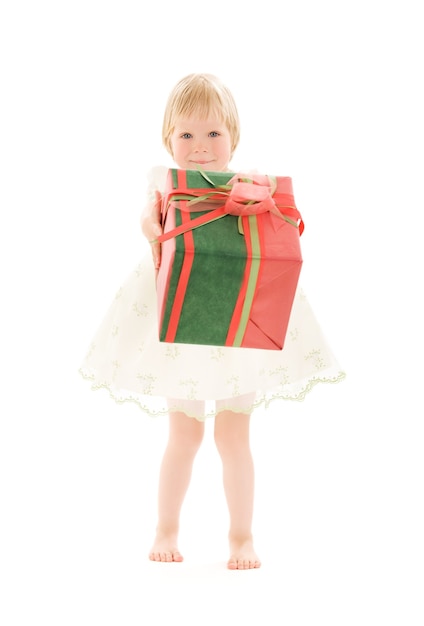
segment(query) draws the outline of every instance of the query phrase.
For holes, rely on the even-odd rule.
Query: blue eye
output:
[[[189,133],[184,133],[180,136],[183,138],[188,139],[192,137],[193,136]]]
[[[218,137],[219,135],[220,134],[216,131],[212,131],[208,134],[212,137]]]

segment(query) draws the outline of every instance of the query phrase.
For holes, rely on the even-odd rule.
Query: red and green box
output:
[[[159,339],[163,342],[243,347],[282,350],[302,263],[299,237],[303,229],[303,224],[294,202],[291,179],[286,177],[237,174],[233,172],[204,172],[196,170],[169,169],[162,205],[163,234],[159,239],[162,246],[162,258],[157,280],[159,327]]]

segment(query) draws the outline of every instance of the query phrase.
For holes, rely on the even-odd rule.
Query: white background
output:
[[[215,2],[5,1],[0,8],[1,118],[1,368],[0,619],[3,626],[43,625],[227,624],[238,622],[297,625],[423,625],[423,453],[422,214],[423,210],[422,33],[419,2],[311,2]],[[194,70],[218,74],[234,92],[242,123],[242,142],[232,165],[293,177],[295,196],[304,220],[302,282],[323,328],[348,377],[342,384],[314,390],[304,403],[280,403],[252,418],[252,446],[256,461],[257,487],[254,533],[263,568],[250,572],[227,572],[227,515],[221,485],[220,469],[209,422],[183,513],[181,542],[184,564],[151,564],[146,557],[154,533],[158,467],[166,436],[166,420],[151,420],[134,405],[118,406],[102,392],[92,392],[76,370],[115,291],[147,249],[138,227],[149,167],[170,162],[161,145],[161,121],[166,98],[175,81]]]

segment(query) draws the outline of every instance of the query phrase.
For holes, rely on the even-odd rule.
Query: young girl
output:
[[[169,435],[160,470],[156,535],[149,556],[152,561],[175,562],[184,560],[178,548],[179,517],[185,494],[189,485],[193,463],[204,434],[204,422],[207,417],[214,417],[214,438],[223,466],[223,484],[230,517],[228,569],[257,569],[261,564],[253,544],[252,525],[254,494],[254,468],[249,442],[249,427],[252,410],[260,406],[267,408],[274,399],[301,399],[319,382],[338,382],[345,377],[325,340],[304,294],[299,288],[294,301],[283,351],[170,343],[159,342],[158,335],[155,274],[161,263],[161,249],[156,240],[161,233],[160,204],[167,171],[165,167],[155,167],[149,173],[149,199],[142,217],[142,231],[151,244],[152,255],[147,254],[118,292],[79,371],[92,381],[92,388],[106,388],[116,401],[133,401],[149,415],[169,415]],[[206,74],[192,74],[179,81],[170,94],[165,110],[162,136],[164,144],[178,168],[211,171],[229,171],[229,164],[239,141],[239,120],[236,106],[230,91],[216,77]]]

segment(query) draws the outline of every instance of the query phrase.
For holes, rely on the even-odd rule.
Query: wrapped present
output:
[[[282,350],[302,263],[299,237],[303,230],[303,222],[294,202],[291,179],[287,177],[237,174],[230,172],[206,172],[195,170],[170,169],[162,202],[162,216],[163,234],[158,238],[162,245],[162,258],[157,277],[157,288],[160,342],[200,344]]]

